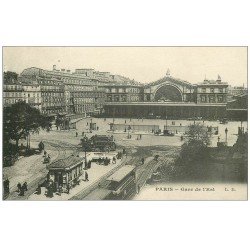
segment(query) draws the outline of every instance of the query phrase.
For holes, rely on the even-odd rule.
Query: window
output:
[[[202,93],[206,93],[206,88],[202,88]]]
[[[223,96],[222,95],[218,95],[218,102],[221,103],[223,102]]]
[[[219,88],[219,92],[222,93],[223,93],[223,88]]]
[[[206,96],[202,95],[201,96],[201,102],[206,102]]]
[[[214,93],[214,88],[210,88],[210,92],[213,93]]]
[[[215,97],[213,95],[209,97],[209,101],[210,103],[214,103],[215,101]]]

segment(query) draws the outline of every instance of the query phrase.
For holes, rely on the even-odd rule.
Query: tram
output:
[[[98,188],[93,191],[84,198],[86,200],[126,200],[132,197],[136,192],[136,179],[135,166],[129,165],[125,165],[119,169],[106,179],[106,180],[99,184]]]

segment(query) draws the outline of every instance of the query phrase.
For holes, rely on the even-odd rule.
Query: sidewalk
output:
[[[46,197],[45,194],[46,189],[42,187],[42,191],[41,195],[31,194],[33,195],[29,196],[28,200],[36,201],[40,200],[41,201],[61,201],[68,200],[79,193],[80,192],[85,190],[86,189],[92,184],[98,180],[109,172],[120,164],[122,160],[117,160],[116,164],[112,164],[112,163],[107,166],[101,165],[95,164],[97,163],[92,163],[92,165],[90,169],[86,170],[88,174],[89,177],[89,181],[85,181],[83,180],[85,175],[83,173],[80,178],[80,185],[78,185],[71,189],[69,194],[63,193],[60,195],[54,194],[54,197],[50,198]]]
[[[40,155],[34,155],[27,157],[23,157],[18,160],[13,166],[9,167],[3,168],[3,172],[4,176],[8,177],[8,178],[10,182],[10,193],[7,199],[8,200],[24,199],[26,197],[24,196],[19,196],[17,192],[17,185],[19,182],[22,184],[25,182],[29,183],[28,184],[28,190],[33,188],[32,186],[34,181],[40,178],[41,179],[46,176],[47,173],[46,164],[43,163],[44,157],[43,159],[43,154],[38,154]],[[51,157],[52,161],[58,156],[58,152],[56,151],[51,150],[47,150]]]

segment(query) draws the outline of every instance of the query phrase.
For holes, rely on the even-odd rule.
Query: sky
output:
[[[3,47],[3,71],[14,71],[20,74],[24,68],[35,67],[51,70],[54,64],[60,69],[61,68],[73,70],[77,68],[93,68],[98,71],[112,72],[110,73],[122,75],[143,83],[155,81],[165,76],[168,69],[170,70],[170,75],[194,84],[202,81],[206,78],[216,80],[219,74],[223,80],[234,86],[238,86],[247,85],[247,47]]]

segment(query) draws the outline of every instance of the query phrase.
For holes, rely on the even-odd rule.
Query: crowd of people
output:
[[[19,194],[19,196],[24,196],[25,192],[28,191],[28,187],[27,182],[25,182],[22,184],[19,182],[17,185],[17,191]]]

